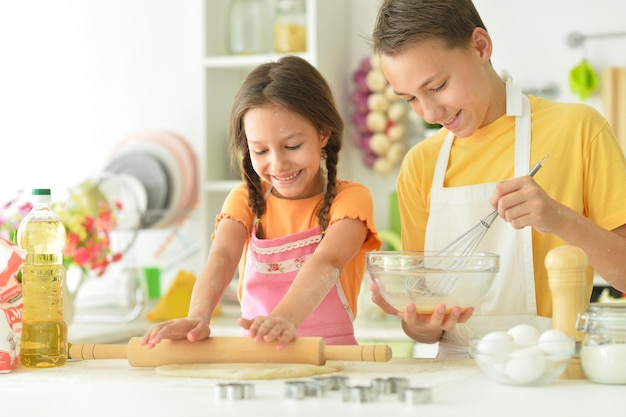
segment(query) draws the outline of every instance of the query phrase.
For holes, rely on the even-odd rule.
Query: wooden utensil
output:
[[[601,82],[602,91],[603,113],[611,126],[625,154],[626,154],[626,120],[624,117],[626,110],[626,67],[605,67],[602,72],[602,84]]]
[[[186,340],[163,340],[151,349],[140,344],[141,337],[130,338],[128,345],[100,344],[72,344],[68,350],[71,360],[104,359],[128,359],[129,364],[136,367],[152,367],[170,364],[214,363],[298,363],[322,365],[328,360],[384,362],[391,360],[391,348],[386,345],[326,345],[322,337],[300,337],[290,342],[281,350],[277,350],[277,343],[266,342],[256,343],[252,338],[238,337],[211,337],[202,341],[190,342]]]
[[[579,355],[580,345],[584,335],[576,329],[576,321],[578,314],[586,310],[589,300],[591,289],[587,280],[587,255],[582,249],[569,245],[563,245],[553,249],[546,255],[545,264],[548,273],[549,285],[551,290],[553,303],[552,328],[559,330],[574,338],[576,345],[576,352],[570,361],[567,368],[560,378],[565,379],[584,379]]]

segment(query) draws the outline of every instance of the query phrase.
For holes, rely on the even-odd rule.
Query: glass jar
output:
[[[581,365],[586,378],[592,382],[606,384],[626,384],[626,303],[590,303],[586,310],[578,315],[577,322],[577,330],[584,333],[580,351]]]
[[[227,49],[230,54],[241,55],[261,54],[271,52],[271,29],[272,13],[270,0],[230,0],[228,14]]]
[[[274,48],[276,52],[282,53],[303,52],[307,50],[307,35],[306,12],[306,0],[276,0],[276,4],[274,26]]]

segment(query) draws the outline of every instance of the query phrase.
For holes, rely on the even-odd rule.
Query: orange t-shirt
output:
[[[373,202],[369,190],[364,186],[354,182],[337,180],[337,193],[331,205],[329,216],[329,228],[336,221],[347,218],[362,220],[369,231],[359,253],[341,270],[340,281],[348,303],[356,316],[357,300],[366,267],[366,252],[380,249],[382,243],[377,234],[374,223]],[[303,199],[295,200],[282,199],[270,193],[266,201],[266,210],[261,219],[266,240],[289,235],[318,226],[317,212],[322,202],[323,194]],[[246,227],[249,237],[254,223],[254,213],[248,205],[248,193],[245,183],[242,183],[229,193],[222,207],[222,212],[216,217],[216,227],[221,219],[228,218],[238,221]],[[249,238],[245,244],[239,269],[239,297],[241,297],[242,282],[245,277],[244,268]]]

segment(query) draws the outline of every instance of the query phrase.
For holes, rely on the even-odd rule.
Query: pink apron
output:
[[[257,316],[268,316],[285,295],[299,271],[307,260],[314,252],[322,238],[321,228],[318,227],[275,239],[257,239],[255,227],[248,247],[241,302],[243,318],[251,319]],[[298,326],[297,336],[310,336],[323,337],[327,345],[352,345],[357,344],[354,334],[353,322],[354,316],[347,301],[339,279],[336,284],[327,295],[319,306]]]

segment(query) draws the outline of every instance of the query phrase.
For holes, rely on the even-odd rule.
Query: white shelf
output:
[[[213,56],[205,58],[204,62],[205,68],[210,69],[224,68],[229,69],[241,68],[242,69],[249,69],[267,62],[276,61],[285,54],[263,54],[261,55],[229,55]],[[295,53],[291,55],[301,56],[304,59],[310,60],[309,54],[305,53]]]
[[[225,193],[229,192],[242,182],[238,180],[222,180],[220,181],[211,181],[206,183],[204,187],[204,191],[210,193],[214,192],[219,193]]]
[[[239,183],[231,169],[228,148],[227,126],[229,113],[233,98],[240,84],[251,69],[263,63],[276,61],[285,54],[276,53],[253,55],[227,55],[225,37],[227,26],[227,13],[229,0],[204,0],[204,55],[202,61],[204,76],[204,90],[205,138],[200,154],[200,163],[202,167],[201,217],[202,238],[201,249],[203,256],[207,255],[211,242],[210,237],[214,227],[214,221],[220,210],[227,193]],[[349,65],[349,36],[348,32],[349,10],[349,2],[331,0],[307,0],[307,52],[293,54],[307,60],[317,67],[334,89],[344,88],[347,77],[346,72]],[[342,97],[337,93],[335,98],[341,101]]]

